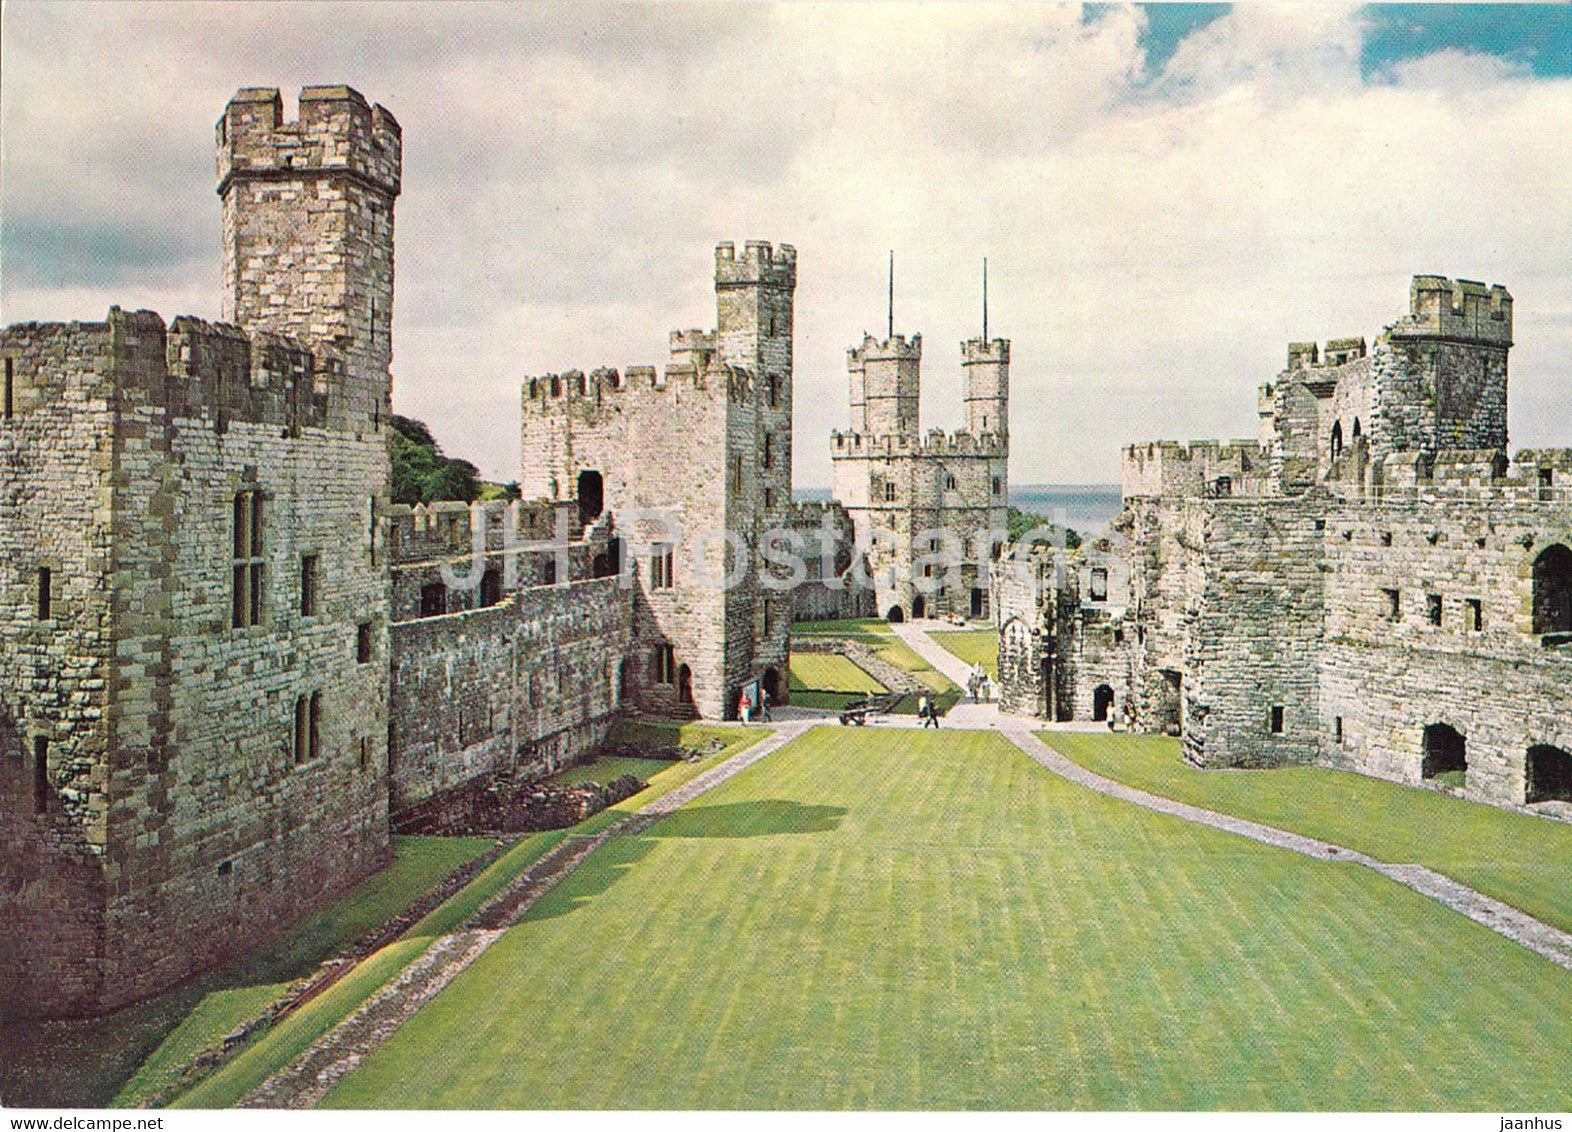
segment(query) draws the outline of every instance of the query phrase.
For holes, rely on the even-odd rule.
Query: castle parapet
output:
[[[715,277],[717,290],[735,286],[748,286],[762,284],[794,289],[796,280],[796,249],[790,244],[781,244],[773,247],[769,242],[750,240],[745,242],[742,256],[737,255],[734,243],[727,241],[718,243],[715,252]]]
[[[1265,494],[1267,482],[1267,470],[1259,442],[1251,440],[1232,441],[1158,441],[1128,445],[1122,451],[1122,484],[1124,497],[1202,497],[1210,498]]]
[[[371,106],[360,93],[347,86],[307,86],[300,92],[298,121],[284,122],[282,101],[277,88],[248,88],[240,90],[230,101],[217,125],[219,193],[223,195],[233,177],[299,178],[327,172],[345,173],[368,182],[383,193],[397,196],[401,183],[401,130],[394,116],[381,105]]]
[[[1415,275],[1411,285],[1411,314],[1394,325],[1391,332],[1394,337],[1445,337],[1508,346],[1512,345],[1512,299],[1506,288],[1498,284],[1487,287],[1481,282],[1460,279],[1455,281],[1439,275]]]
[[[1291,342],[1288,347],[1287,370],[1292,371],[1314,368],[1330,368],[1344,365],[1367,356],[1368,350],[1366,339],[1362,337],[1347,337],[1327,340],[1323,349],[1315,342]]]
[[[848,348],[848,367],[853,370],[865,368],[868,362],[891,361],[920,361],[922,349],[922,337],[919,332],[908,338],[898,333],[884,340],[880,340],[865,332],[863,344]]]
[[[980,338],[971,338],[960,343],[964,365],[983,364],[990,363],[1007,365],[1010,360],[1010,340],[997,338],[986,341]]]
[[[871,434],[852,432],[832,431],[832,458],[884,458],[916,456],[968,457],[1002,459],[1007,455],[1006,441],[995,433],[974,434],[961,431],[948,434],[939,429],[931,429],[925,437],[889,433]]]

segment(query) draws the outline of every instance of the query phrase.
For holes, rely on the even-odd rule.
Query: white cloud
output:
[[[1158,76],[1145,75],[1139,11],[1114,9],[1087,23],[1076,8],[1020,5],[555,6],[6,7],[1,102],[7,216],[43,226],[111,220],[188,259],[149,266],[139,289],[135,255],[113,279],[86,279],[68,291],[5,272],[5,318],[101,316],[108,301],[208,314],[217,310],[217,203],[212,191],[211,126],[235,87],[346,80],[393,110],[405,128],[405,192],[399,203],[395,404],[432,422],[445,445],[498,477],[515,478],[517,384],[534,371],[662,360],[667,329],[713,322],[709,279],[714,241],[765,237],[799,247],[796,471],[800,483],[828,482],[827,430],[844,422],[844,346],[883,326],[885,252],[897,250],[897,324],[927,342],[926,417],[957,423],[958,339],[977,333],[979,260],[989,255],[994,331],[1015,340],[1015,481],[1115,479],[1120,444],[1148,436],[1253,435],[1255,384],[1274,375],[1288,339],[1374,333],[1403,311],[1410,273],[1436,271],[1507,283],[1517,297],[1513,440],[1569,443],[1567,247],[1572,246],[1572,170],[1558,149],[1572,133],[1572,82],[1532,80],[1492,57],[1442,53],[1360,80],[1361,21],[1350,9],[1247,4],[1191,34]]]

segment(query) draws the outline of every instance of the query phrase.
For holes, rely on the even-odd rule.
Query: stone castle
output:
[[[950,435],[936,429],[921,433],[919,424],[922,337],[895,334],[893,315],[883,342],[865,333],[862,344],[848,349],[851,430],[832,433],[833,496],[851,517],[862,560],[859,565],[872,585],[875,609],[888,620],[950,616],[989,617],[987,570],[996,546],[988,534],[1007,530],[1009,340],[988,338],[985,320],[982,336],[961,343],[965,429]]]
[[[389,505],[394,204],[401,186],[401,133],[394,116],[345,86],[305,88],[290,122],[277,89],[241,90],[216,125],[225,283],[222,323],[111,309],[106,320],[5,328],[0,517],[0,897],[0,1001],[7,1016],[99,1013],[165,988],[304,914],[386,863],[393,822],[499,773],[542,776],[593,751],[623,708],[664,715],[734,717],[743,688],[783,699],[792,594],[749,577],[727,589],[705,575],[751,559],[761,529],[806,521],[790,513],[794,249],[758,243],[716,249],[717,330],[674,333],[668,368],[546,375],[523,384],[524,503]]]
[[[1003,528],[1007,486],[1009,342],[984,335],[963,344],[968,427],[954,436],[918,433],[919,338],[866,339],[850,352],[853,428],[832,438],[838,503],[791,503],[794,249],[760,242],[716,247],[716,329],[673,332],[667,366],[546,373],[522,384],[523,501],[395,507],[389,501],[394,211],[401,184],[401,130],[392,115],[345,86],[306,87],[292,122],[276,89],[240,90],[216,126],[224,247],[223,322],[111,308],[104,321],[6,327],[0,468],[0,1015],[91,1015],[151,995],[276,931],[383,866],[395,826],[499,775],[539,777],[593,752],[622,713],[734,719],[743,694],[786,702],[790,620],[804,616],[990,614],[1001,624],[1004,693],[1016,707],[1055,718],[1110,711],[1141,727],[1182,731],[1189,756],[1209,765],[1318,759],[1400,777],[1466,761],[1469,796],[1508,805],[1566,794],[1571,453],[1503,454],[1510,299],[1422,277],[1411,316],[1376,343],[1300,349],[1265,395],[1263,440],[1230,446],[1139,446],[1129,451],[1123,538],[1070,558],[1018,551],[988,577],[994,547],[964,546],[960,579],[926,571],[924,539]],[[834,544],[794,585],[782,583],[767,545],[782,530]],[[870,565],[880,580],[863,589],[850,579]]]
[[[1096,719],[1138,730],[1180,735],[1186,759],[1207,768],[1319,763],[1415,784],[1430,782],[1478,801],[1572,818],[1572,454],[1572,450],[1507,451],[1507,359],[1512,340],[1512,299],[1504,288],[1422,274],[1413,279],[1408,312],[1376,337],[1290,345],[1287,368],[1259,391],[1260,436],[1252,441],[1133,444],[1123,451],[1125,507],[1110,536],[1075,554],[1018,546],[994,574],[1004,708],[1049,719]]]

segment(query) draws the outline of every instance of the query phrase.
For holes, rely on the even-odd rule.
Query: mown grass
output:
[[[524,838],[446,902],[415,924],[398,940],[370,956],[323,993],[251,1043],[224,1066],[171,1103],[172,1108],[214,1108],[231,1106],[275,1073],[291,1063],[318,1038],[329,1031],[428,949],[437,937],[455,929],[565,837],[589,835],[643,807],[769,734],[763,729],[690,724],[681,726],[631,722],[619,725],[613,741],[661,747],[679,745],[702,749],[715,737],[726,745],[697,763],[676,763],[657,760],[599,760],[605,762],[653,763],[647,789],[567,830],[543,832]]]
[[[932,631],[928,634],[930,638],[969,666],[981,665],[991,679],[998,680],[997,656],[998,644],[998,631],[992,628],[974,630]]]
[[[1152,736],[1042,732],[1040,738],[1077,763],[1104,776],[1156,794],[1338,844],[1388,863],[1420,863],[1566,931],[1572,931],[1572,825],[1502,810],[1436,792],[1326,768],[1292,767],[1268,770],[1197,770],[1182,761],[1177,740]]]
[[[866,695],[886,691],[882,684],[845,657],[837,654],[805,653],[794,652],[789,657],[790,686],[793,692],[804,691],[848,692]]]
[[[419,899],[451,872],[491,847],[489,840],[468,838],[395,837],[393,864],[357,887],[351,894],[311,917],[269,945],[265,945],[229,967],[198,980],[213,980],[218,986],[204,994],[133,1073],[112,1100],[115,1106],[136,1106],[171,1086],[196,1054],[213,1045],[276,999],[292,982]]]
[[[1050,775],[993,733],[817,729],[641,834],[613,839],[327,1095],[328,1107],[894,1109],[1377,1109],[1555,1111],[1572,1103],[1563,1052],[1572,1040],[1572,974],[1431,901],[1354,864],[1316,861],[1093,794]]]

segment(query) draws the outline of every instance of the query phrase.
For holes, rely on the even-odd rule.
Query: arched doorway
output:
[[[1533,571],[1533,633],[1540,635],[1563,633],[1572,633],[1572,551],[1562,544],[1555,544],[1544,550],[1536,560]]]
[[[1467,768],[1466,739],[1462,734],[1448,724],[1432,724],[1424,729],[1423,740],[1422,779],[1433,779],[1443,775],[1465,773]]]
[[[577,481],[577,494],[580,526],[587,526],[600,516],[604,508],[604,487],[602,474],[595,470],[584,470],[579,473]]]
[[[886,615],[887,622],[892,623],[900,623],[904,621],[904,614],[902,608],[898,605],[890,607]]]
[[[629,659],[625,658],[620,661],[618,668],[618,693],[619,703],[626,701],[629,697],[631,685],[631,668]]]
[[[494,606],[500,602],[502,597],[502,573],[493,568],[485,571],[481,580],[480,591],[480,606],[485,607]]]
[[[780,679],[778,671],[773,667],[767,667],[762,675],[761,684],[771,704],[777,704],[781,702],[780,693]]]
[[[923,596],[919,595],[913,598],[912,605],[912,617],[914,620],[921,619],[925,616],[926,610],[926,602]]]
[[[1114,701],[1114,692],[1110,685],[1103,684],[1094,688],[1094,721],[1106,722],[1109,718]]]
[[[691,668],[684,663],[678,670],[678,691],[679,701],[685,705],[693,705],[694,700]]]
[[[1572,802],[1572,753],[1549,745],[1536,745],[1528,749],[1526,763],[1525,802],[1532,803],[1556,800]]]

